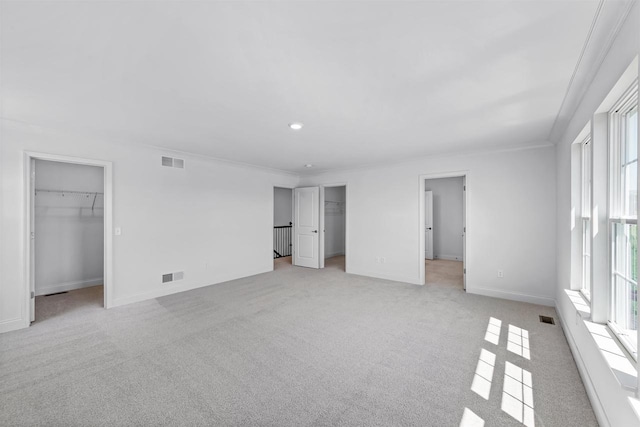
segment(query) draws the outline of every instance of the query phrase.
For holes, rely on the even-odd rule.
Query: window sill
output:
[[[584,323],[590,333],[608,366],[623,389],[634,392],[637,390],[638,380],[634,361],[626,352],[613,333],[606,325],[595,323],[584,319]]]
[[[582,297],[585,301],[587,305],[590,305],[590,293],[587,291],[583,289],[582,289],[579,291]]]
[[[630,396],[629,401],[634,412],[636,416],[639,420],[640,422],[640,400],[631,397]]]
[[[591,310],[590,303],[584,296],[581,291],[577,290],[572,290],[566,289],[565,292],[572,303],[575,309],[580,316],[584,319],[590,318],[591,314]]]
[[[606,324],[602,324],[591,322],[590,318],[591,312],[589,304],[579,291],[565,290],[566,293],[590,335],[608,367],[616,379],[622,389],[632,392],[636,392],[638,388],[638,372],[636,368],[636,363],[630,355],[626,352],[613,333]]]

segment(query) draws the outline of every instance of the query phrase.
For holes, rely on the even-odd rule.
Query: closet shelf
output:
[[[89,206],[62,206],[65,207],[81,208],[79,209],[89,208],[93,211],[95,209],[103,209],[100,207],[103,203],[104,193],[100,192],[79,191],[73,190],[59,190],[39,189],[35,189],[35,196],[47,194],[55,197],[59,197],[61,202],[62,198],[69,200],[64,203],[86,203],[91,205]],[[100,198],[99,206],[95,206],[99,196]],[[48,198],[44,200],[49,200],[50,203],[52,199]]]
[[[47,193],[59,195],[64,196],[68,195],[79,196],[88,196],[86,197],[105,194],[101,192],[76,191],[68,190],[52,190],[40,189],[36,189],[35,192],[36,196],[39,193]]]

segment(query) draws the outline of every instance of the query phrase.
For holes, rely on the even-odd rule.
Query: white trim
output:
[[[592,285],[591,274],[591,263],[592,243],[591,234],[592,226],[591,215],[592,205],[591,198],[593,183],[592,165],[593,151],[593,142],[590,130],[590,124],[581,133],[587,132],[582,141],[578,143],[580,148],[580,205],[580,236],[581,244],[579,250],[581,263],[579,283],[581,292],[590,294]]]
[[[0,333],[10,332],[16,330],[22,329],[26,326],[24,324],[24,320],[21,316],[20,318],[7,319],[0,322]]]
[[[25,204],[24,217],[25,221],[24,248],[25,269],[23,289],[24,291],[23,298],[25,302],[22,315],[24,327],[28,327],[30,323],[30,295],[31,265],[33,261],[30,256],[31,242],[31,224],[30,217],[32,209],[30,195],[32,190],[31,175],[31,159],[35,159],[102,167],[104,176],[104,262],[103,270],[104,296],[104,308],[111,308],[113,304],[113,291],[114,287],[113,278],[113,241],[112,237],[113,221],[113,162],[91,159],[29,151],[24,151],[24,178]]]
[[[588,49],[592,43],[594,30],[597,24],[601,14],[602,8],[604,4],[604,0],[600,0],[600,1],[588,32],[580,54],[577,61],[559,109],[557,113],[553,124],[549,133],[548,139],[551,140],[558,123],[567,103],[567,101],[574,88],[574,83],[583,63],[583,60]],[[603,59],[606,55],[606,52],[610,49],[611,45],[610,45],[604,50],[604,54],[600,53]],[[619,28],[615,30],[619,31]]]
[[[345,255],[345,252],[343,251],[339,251],[335,252],[325,253],[325,254],[324,258],[326,259],[331,258],[337,256],[341,256]]]
[[[349,261],[350,257],[348,256],[349,250],[349,210],[349,187],[348,182],[337,182],[339,183],[320,184],[320,187],[326,188],[329,187],[345,187],[345,250],[343,254],[325,255],[321,254],[322,264],[324,269],[324,259],[328,258],[332,256],[343,255],[345,256],[345,273],[351,274],[352,272],[350,268]],[[322,204],[322,209],[324,209],[324,200]],[[324,222],[322,225],[324,231]],[[324,244],[323,246],[323,253],[324,251]]]
[[[636,399],[638,398],[628,397],[629,402],[637,418],[640,420],[640,400]]]
[[[273,267],[269,268],[264,268],[257,270],[245,275],[239,275],[230,274],[217,278],[215,282],[207,285],[200,283],[188,282],[165,286],[149,292],[138,293],[127,297],[114,299],[112,307],[117,307],[134,303],[148,301],[162,297],[192,290],[220,284],[234,280],[245,278],[273,271]]]
[[[607,417],[606,413],[597,393],[589,372],[586,367],[581,354],[579,348],[576,344],[571,330],[567,328],[566,323],[561,313],[561,310],[556,310],[560,323],[576,364],[584,385],[592,407],[597,419],[598,423],[601,427],[610,427],[610,423]]]
[[[101,285],[103,285],[103,277],[98,277],[92,279],[84,280],[53,284],[49,286],[45,286],[40,288],[36,290],[35,295],[38,296],[45,295],[79,289]]]
[[[620,345],[626,353],[628,358],[630,358],[633,364],[637,364],[637,349],[633,349],[633,344],[627,337],[629,336],[616,324],[610,320],[606,323],[608,327],[612,333],[619,342]],[[635,384],[633,389],[630,390],[637,390],[637,384]],[[625,388],[631,389],[628,387],[623,384],[620,384]]]
[[[434,260],[440,260],[459,261],[463,261],[463,259],[462,255],[435,255],[434,253]]]
[[[465,246],[468,247],[469,243],[468,234],[469,229],[468,225],[469,211],[468,193],[469,181],[469,170],[464,170],[460,171],[455,171],[436,173],[420,174],[418,178],[419,180],[418,186],[419,194],[419,207],[418,235],[421,236],[419,240],[418,261],[419,269],[418,274],[419,284],[425,285],[425,239],[424,235],[425,213],[425,180],[430,179],[453,178],[462,177],[464,186],[463,193],[464,202],[463,205],[465,210],[463,220],[463,224],[466,242]],[[469,277],[468,272],[465,272],[464,290],[467,291],[469,287]],[[466,261],[463,256],[462,262],[466,270]]]
[[[637,167],[638,161],[628,162],[625,155],[627,145],[638,146],[638,141],[628,141],[626,129],[628,112],[638,108],[638,79],[636,70],[636,76],[628,87],[621,86],[624,90],[619,98],[613,103],[608,114],[609,136],[608,142],[609,162],[608,190],[609,196],[609,208],[607,222],[607,232],[609,252],[608,273],[609,277],[608,284],[609,303],[607,321],[609,329],[633,359],[637,361],[637,334],[635,347],[633,342],[613,320],[617,317],[619,310],[617,304],[618,298],[614,297],[618,291],[616,276],[628,283],[634,283],[631,279],[626,277],[623,272],[618,271],[618,256],[625,258],[631,255],[627,251],[628,245],[620,245],[613,224],[625,224],[637,225],[637,217],[626,217],[628,213],[627,198],[626,167],[630,164],[635,162]],[[634,61],[637,71],[637,57]],[[626,301],[624,305],[628,304],[628,298],[624,298]],[[638,260],[631,259],[632,264]],[[615,88],[619,88],[619,82]],[[637,186],[637,182],[632,183]],[[636,203],[636,213],[638,207]]]
[[[318,265],[320,269],[325,268],[325,186],[319,186],[318,219]]]
[[[470,289],[467,289],[467,293],[487,296],[497,298],[530,303],[540,305],[555,307],[555,299],[547,297],[526,294],[506,291],[487,288],[479,287],[476,286]]]
[[[557,142],[565,132],[576,114],[577,108],[582,102],[602,65],[609,54],[633,7],[638,2],[634,0],[627,0],[623,10],[618,13],[619,3],[601,0],[598,8],[575,70],[547,139],[553,142]],[[593,29],[600,33],[595,39],[603,42],[594,44],[592,34]],[[587,63],[583,62],[583,55],[590,50],[588,54],[592,59]],[[566,103],[568,98],[573,98],[570,103]],[[603,5],[605,10],[601,10]]]
[[[349,273],[352,274],[372,278],[386,280],[404,284],[424,286],[424,280],[421,284],[418,280],[417,282],[415,277],[389,275],[387,274],[382,274],[378,272],[366,271],[353,271]]]
[[[428,160],[453,157],[476,156],[490,155],[500,153],[525,151],[553,147],[556,145],[547,141],[535,141],[515,146],[502,145],[498,146],[489,146],[484,149],[474,149],[454,151],[445,151],[409,158],[402,158],[385,162],[378,162],[359,165],[351,167],[340,167],[314,171],[314,173],[305,174],[301,173],[298,176],[305,179],[317,177],[326,174],[338,172],[352,173],[353,172],[367,170],[374,170],[382,168],[391,168],[415,163]]]
[[[609,113],[629,89],[638,79],[639,56],[636,56],[622,74],[618,80],[594,113],[594,114],[605,113]]]

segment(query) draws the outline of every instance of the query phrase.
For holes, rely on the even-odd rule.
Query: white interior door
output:
[[[30,192],[29,190],[30,203],[29,216],[30,224],[29,267],[30,271],[29,275],[30,303],[30,321],[35,322],[35,243],[35,178],[36,174],[35,163],[35,159],[31,158],[30,161]]]
[[[425,191],[425,259],[433,260],[433,195],[432,191]]]
[[[294,189],[294,216],[293,265],[312,268],[320,268],[319,243],[320,220],[319,219],[320,211],[319,207],[320,195],[320,187],[307,187]]]

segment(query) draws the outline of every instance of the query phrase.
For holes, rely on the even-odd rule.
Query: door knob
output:
[[[433,230],[432,229],[431,227],[429,227],[425,229],[429,230]]]
[[[311,232],[315,233],[318,233],[318,230],[314,230]]]

